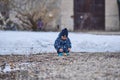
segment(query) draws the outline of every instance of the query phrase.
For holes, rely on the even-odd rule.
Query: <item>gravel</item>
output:
[[[120,80],[120,53],[112,53],[106,52],[108,53],[71,53],[70,56],[68,56],[58,57],[56,53],[41,54],[31,55],[25,56],[27,55],[8,55],[0,56],[0,65],[2,65],[4,61],[5,62],[8,64],[13,64],[14,68],[10,70],[12,71],[4,72],[3,73],[1,69],[0,76],[0,80]]]

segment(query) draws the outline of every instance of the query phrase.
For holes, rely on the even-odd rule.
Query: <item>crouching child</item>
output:
[[[71,42],[68,36],[68,31],[66,27],[65,29],[64,29],[59,33],[58,37],[55,41],[54,46],[57,51],[59,57],[60,56],[67,55],[68,56],[71,49]]]

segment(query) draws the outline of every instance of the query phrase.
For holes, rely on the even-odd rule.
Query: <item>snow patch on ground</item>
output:
[[[57,51],[54,48],[54,42],[55,40],[58,36],[59,32],[24,32],[14,31],[16,32],[10,31],[0,31],[0,55],[13,54],[26,54],[43,53],[53,53]],[[120,36],[118,35],[94,35],[90,34],[78,33],[70,32],[69,35],[69,37],[72,43],[72,52],[120,52]]]

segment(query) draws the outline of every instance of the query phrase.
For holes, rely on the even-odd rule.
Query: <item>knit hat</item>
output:
[[[64,28],[61,33],[61,36],[65,36],[68,37],[68,32],[67,28]]]

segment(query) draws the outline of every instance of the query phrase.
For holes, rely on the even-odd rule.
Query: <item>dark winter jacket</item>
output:
[[[71,42],[69,38],[68,37],[68,32],[67,32],[63,30],[62,30],[59,35],[57,39],[55,41],[54,46],[58,53],[59,51],[59,49],[63,49],[63,52],[69,52],[68,49],[69,48],[71,48]],[[66,35],[67,33],[67,39],[66,40],[62,40],[61,37],[61,36]]]

